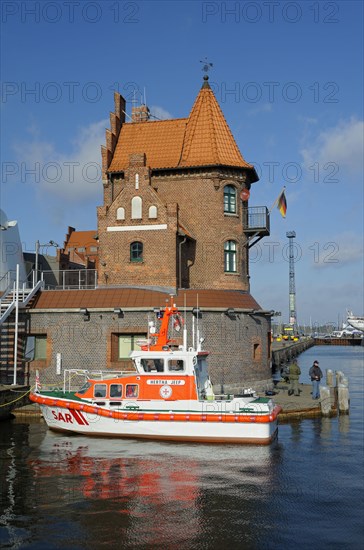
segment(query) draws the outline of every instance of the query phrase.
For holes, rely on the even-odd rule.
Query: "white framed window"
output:
[[[142,201],[141,197],[137,196],[133,197],[133,198],[131,202],[131,218],[134,219],[142,219]]]
[[[119,207],[117,210],[116,215],[117,220],[125,220],[125,209],[123,207]]]
[[[143,341],[141,340],[146,339],[147,335],[145,334],[118,334],[118,355],[117,359],[120,360],[124,359],[128,359],[131,351],[137,350],[141,349],[137,341]]]
[[[237,210],[237,193],[236,188],[232,185],[226,185],[224,188],[224,211],[225,213],[236,214]]]
[[[225,272],[229,272],[233,273],[237,271],[237,244],[234,240],[229,240],[224,243],[224,268]]]
[[[149,207],[149,211],[148,216],[150,219],[154,219],[157,218],[157,207],[154,205],[153,205]]]

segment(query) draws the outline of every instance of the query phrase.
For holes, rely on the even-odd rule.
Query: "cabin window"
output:
[[[85,394],[87,391],[91,386],[92,385],[88,382],[87,381],[77,393],[81,395]]]
[[[107,385],[105,384],[95,384],[94,389],[94,397],[99,398],[104,398],[106,397]]]
[[[142,219],[142,201],[141,197],[137,196],[133,198],[131,202],[131,218],[134,219]]]
[[[122,385],[120,384],[111,384],[110,387],[110,398],[121,398],[122,396]]]
[[[137,398],[138,396],[139,390],[139,386],[136,384],[127,384],[126,387],[126,398]]]
[[[146,334],[118,334],[118,353],[117,360],[128,359],[130,352],[136,350],[140,351],[140,344],[145,343],[146,339]]]
[[[157,218],[157,207],[154,205],[153,205],[149,207],[149,212],[148,217],[152,219],[153,217],[153,219]]]
[[[225,272],[237,272],[237,243],[232,240],[225,242],[224,247],[224,266]]]
[[[226,185],[224,188],[224,212],[226,213],[235,214],[237,211],[237,207],[236,194],[237,196],[236,188],[232,185]]]
[[[125,209],[123,207],[119,207],[116,214],[117,220],[125,220]]]
[[[97,253],[98,249],[96,246],[90,246],[90,253]]]
[[[170,372],[174,372],[178,371],[181,372],[185,370],[185,364],[183,360],[176,359],[172,359],[168,361],[168,369]]]
[[[143,260],[143,243],[139,242],[134,242],[130,244],[130,261],[133,262],[142,262]]]
[[[145,372],[164,372],[164,363],[162,359],[141,359],[141,363],[142,367]]]

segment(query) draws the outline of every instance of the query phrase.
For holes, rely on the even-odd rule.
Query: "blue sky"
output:
[[[362,1],[239,2],[121,2],[115,1],[2,2],[2,59],[1,148],[2,174],[0,205],[10,219],[17,219],[25,252],[34,250],[36,240],[46,244],[50,239],[62,244],[69,224],[80,230],[96,229],[96,207],[102,203],[102,187],[100,179],[100,145],[104,143],[104,129],[109,126],[109,111],[113,110],[113,89],[126,96],[130,113],[132,97],[146,95],[148,105],[157,117],[187,117],[202,83],[201,60],[206,58],[214,64],[209,79],[244,158],[255,165],[261,180],[252,187],[250,205],[272,205],[285,184],[288,207],[285,220],[275,208],[271,216],[271,235],[251,249],[251,293],[263,307],[282,311],[284,321],[288,321],[288,290],[287,231],[296,230],[296,274],[297,316],[300,323],[338,321],[348,308],[363,315],[363,7]]]

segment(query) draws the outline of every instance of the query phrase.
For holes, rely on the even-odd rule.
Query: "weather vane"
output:
[[[205,57],[205,60],[200,60],[200,62],[201,64],[202,62],[203,66],[202,70],[206,73],[213,67],[213,63],[208,62],[207,57]]]

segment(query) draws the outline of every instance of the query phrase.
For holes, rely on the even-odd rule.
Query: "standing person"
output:
[[[319,399],[320,395],[319,391],[320,381],[323,375],[321,370],[319,366],[319,362],[316,360],[313,364],[309,371],[309,374],[311,378],[312,384],[312,399]]]
[[[299,396],[300,394],[298,386],[299,381],[299,377],[301,373],[300,367],[298,365],[296,360],[293,360],[292,364],[289,367],[289,378],[290,384],[288,392],[288,395],[292,395],[294,393],[295,396]]]

